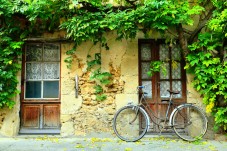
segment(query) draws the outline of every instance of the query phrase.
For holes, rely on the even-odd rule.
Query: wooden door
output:
[[[25,51],[23,57],[23,69],[22,79],[21,108],[21,126],[20,133],[60,133],[60,44],[52,43],[27,43],[25,46]]]
[[[174,106],[186,102],[186,81],[184,67],[184,62],[182,58],[181,51],[178,45],[174,45],[170,48],[168,44],[165,44],[163,40],[139,40],[139,81],[140,85],[146,85],[145,92],[149,93],[147,96],[149,104],[152,109],[157,117],[164,118],[166,114],[166,111],[168,103],[164,100],[169,100],[169,92],[166,90],[175,90],[180,91],[180,94],[176,95],[174,99],[175,101]],[[151,78],[147,73],[149,70],[151,61],[158,61],[158,60],[163,62],[163,66],[165,67],[166,71],[162,70],[158,73],[154,74]],[[157,126],[152,121],[151,126],[151,132],[160,132]],[[159,123],[161,121],[156,119],[155,118],[155,122]],[[170,132],[167,129],[166,132]]]

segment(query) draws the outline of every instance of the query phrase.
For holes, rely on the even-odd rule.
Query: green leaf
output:
[[[201,87],[199,84],[197,87],[197,91],[199,91]]]
[[[103,92],[103,88],[99,85],[95,85],[97,86],[94,86],[95,92],[97,94]]]
[[[101,84],[106,85],[110,84],[112,82],[110,80],[104,79],[105,80],[100,80]]]
[[[96,95],[96,100],[99,101],[103,101],[108,97],[104,94],[100,94],[102,95]]]

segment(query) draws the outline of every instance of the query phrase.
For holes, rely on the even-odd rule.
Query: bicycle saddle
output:
[[[181,91],[176,91],[166,90],[171,94],[179,94],[180,92]]]

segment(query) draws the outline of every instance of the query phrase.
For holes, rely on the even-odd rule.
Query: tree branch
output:
[[[177,34],[172,32],[168,29],[167,28],[167,32],[177,38],[179,36]]]
[[[134,3],[137,1],[135,0],[124,0],[131,5],[135,8],[136,8],[136,5]]]
[[[187,41],[184,35],[184,31],[182,25],[183,24],[179,24],[177,27],[177,29],[176,29],[178,34],[179,44],[180,42],[180,47],[181,47],[183,51],[184,57],[186,56],[188,52],[187,45]]]
[[[199,33],[202,29],[203,28],[206,26],[207,22],[211,17],[213,12],[215,9],[215,8],[213,5],[212,7],[207,14],[203,19],[199,21],[197,28],[192,32],[190,37],[189,38],[189,44],[191,44],[195,39]]]
[[[189,34],[187,35],[192,35],[193,31],[191,31],[185,28],[183,28],[184,33]]]

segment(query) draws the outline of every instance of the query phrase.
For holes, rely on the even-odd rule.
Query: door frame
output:
[[[160,57],[159,56],[159,47],[161,44],[165,44],[165,39],[160,39],[156,40],[152,39],[138,39],[138,60],[139,74],[138,79],[139,85],[142,85],[142,81],[147,80],[145,81],[149,81],[149,79],[142,79],[142,62],[149,63],[152,61],[158,61]],[[150,80],[152,84],[152,96],[151,98],[147,98],[148,103],[149,103],[151,108],[157,116],[161,116],[161,117],[165,116],[165,112],[168,104],[168,102],[164,101],[163,103],[162,100],[167,100],[169,98],[164,98],[162,99],[160,93],[160,88],[159,84],[160,80],[160,72],[156,73],[151,77],[150,76]],[[174,98],[174,105],[178,105],[182,103],[186,103],[187,102],[186,89],[186,71],[184,70],[185,62],[185,61],[183,56],[181,52],[181,60],[179,61],[181,65],[181,80],[180,80],[182,83],[182,97],[180,98]],[[147,44],[150,45],[151,53],[151,59],[149,60],[141,60],[141,49],[143,44]],[[151,131],[155,133],[157,132],[157,125],[151,123]],[[171,73],[170,72],[169,79],[166,80],[172,81]],[[169,52],[171,52],[170,47],[168,48]],[[169,53],[169,57],[171,58],[171,53]],[[172,66],[169,71],[172,72],[171,71]],[[171,88],[171,83],[170,85],[170,90]],[[172,131],[167,132],[168,133]]]
[[[60,134],[60,129],[61,125],[60,121],[61,95],[61,42],[57,41],[42,41],[38,40],[34,41],[33,40],[29,41],[28,39],[24,45],[23,50],[22,57],[22,61],[21,80],[21,84],[20,103],[20,125],[19,134]],[[47,44],[58,44],[59,46],[59,58],[59,93],[58,98],[50,99],[25,99],[25,84],[26,80],[25,77],[26,63],[25,58],[26,48],[26,44]],[[23,110],[25,106],[26,106],[29,105],[40,106],[40,109],[39,118],[45,118],[43,115],[44,110],[44,106],[50,105],[54,106],[58,106],[59,110],[58,117],[58,125],[60,125],[56,128],[46,128],[42,129],[36,128],[27,128],[22,126],[23,124],[23,116],[24,112]],[[41,122],[42,125],[44,120],[39,121]]]

